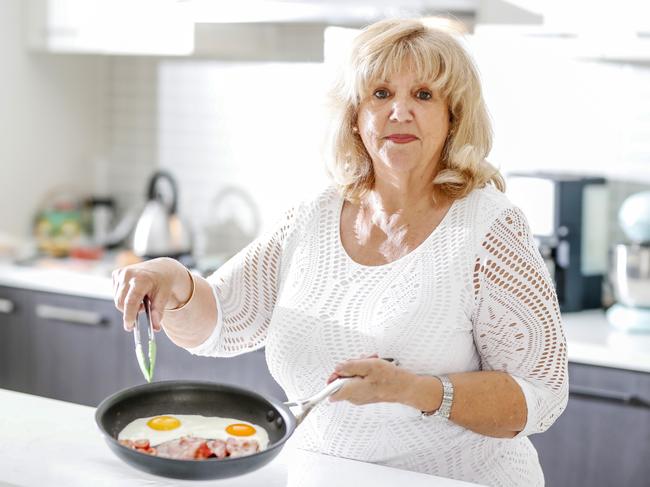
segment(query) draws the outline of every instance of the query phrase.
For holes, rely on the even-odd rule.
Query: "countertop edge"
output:
[[[58,269],[41,269],[11,265],[0,264],[0,286],[12,287],[22,289],[46,292],[113,301],[112,278],[102,275]]]

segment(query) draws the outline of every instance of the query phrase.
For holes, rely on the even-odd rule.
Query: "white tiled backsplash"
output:
[[[249,194],[256,203],[264,223],[274,220],[298,198],[308,196],[326,183],[321,147],[323,143],[322,66],[318,64],[224,64],[205,62],[166,62],[160,64],[159,77],[158,149],[160,166],[177,174],[184,191],[181,197],[181,208],[191,209],[192,217],[197,223],[211,219],[212,201],[217,193],[226,186],[236,186]]]
[[[110,150],[106,167],[99,172],[107,172],[108,191],[116,197],[123,209],[144,202],[146,180],[158,165],[158,61],[154,59],[140,58],[112,58],[110,66],[110,81],[108,87],[108,143]]]
[[[258,207],[263,228],[271,224],[292,203],[313,193],[327,183],[322,156],[326,114],[322,100],[328,75],[323,64],[289,63],[229,63],[206,60],[115,58],[111,61],[111,80],[108,93],[110,144],[107,185],[123,208],[143,203],[147,178],[157,168],[167,169],[179,179],[181,213],[198,230],[213,221],[227,218],[228,208],[217,211],[211,202],[224,187],[235,186],[249,195]],[[529,61],[518,67],[507,66],[507,61],[479,60],[496,134],[492,160],[506,172],[529,170],[566,170],[605,175],[612,181],[611,221],[625,196],[650,185],[650,67],[597,63],[562,62],[553,69],[544,63]],[[225,203],[240,213],[245,227],[250,221],[245,205],[232,197]],[[615,224],[611,228],[612,241],[621,237]]]
[[[253,63],[243,64],[190,60],[146,60],[131,58],[117,58],[113,61],[110,91],[110,136],[111,149],[108,177],[112,191],[123,208],[140,204],[144,201],[145,188],[149,175],[157,168],[168,170],[177,178],[180,190],[179,211],[197,231],[208,224],[228,218],[229,208],[238,213],[245,231],[251,231],[251,212],[241,199],[231,195],[222,202],[220,212],[214,206],[214,199],[225,187],[236,187],[252,199],[261,218],[262,229],[273,223],[291,205],[327,184],[322,154],[324,130],[323,64]]]

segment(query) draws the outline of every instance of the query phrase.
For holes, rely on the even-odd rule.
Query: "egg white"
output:
[[[206,417],[198,415],[187,415],[167,413],[159,415],[137,419],[129,423],[118,435],[118,440],[138,440],[145,439],[149,440],[151,447],[159,444],[185,436],[191,436],[208,439],[220,439],[226,441],[229,437],[246,440],[255,439],[260,446],[260,450],[265,450],[269,442],[269,438],[265,429],[259,425],[237,419],[216,417]],[[172,430],[162,431],[153,429],[147,425],[148,421],[157,416],[172,416],[180,421],[180,426]],[[252,436],[237,436],[229,434],[226,430],[227,425],[241,423],[251,425],[256,431]]]

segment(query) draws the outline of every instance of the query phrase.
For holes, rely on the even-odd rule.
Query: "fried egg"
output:
[[[156,416],[136,419],[128,424],[118,435],[118,440],[137,440],[148,439],[152,447],[184,436],[208,439],[220,439],[225,441],[229,438],[256,440],[261,450],[265,450],[270,440],[265,429],[258,425],[233,418],[207,417],[197,415],[165,414]]]

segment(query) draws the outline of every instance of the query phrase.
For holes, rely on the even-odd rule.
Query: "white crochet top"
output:
[[[290,399],[305,398],[321,390],[338,362],[375,353],[399,360],[400,366],[418,374],[439,374],[481,370],[508,371],[524,391],[528,411],[526,428],[513,439],[500,439],[481,435],[438,417],[421,417],[420,411],[402,404],[380,403],[358,406],[345,401],[321,403],[297,429],[291,441],[298,447],[329,454],[494,486],[533,486],[545,483],[536,452],[526,435],[545,431],[565,409],[568,393],[566,345],[558,304],[550,277],[522,213],[491,185],[455,201],[438,227],[414,250],[393,262],[377,266],[360,265],[351,259],[341,245],[339,225],[343,199],[333,187],[289,211],[276,227],[250,244],[210,277],[218,303],[219,324],[205,343],[189,350],[193,354],[224,357],[238,355],[264,346],[269,370]]]

